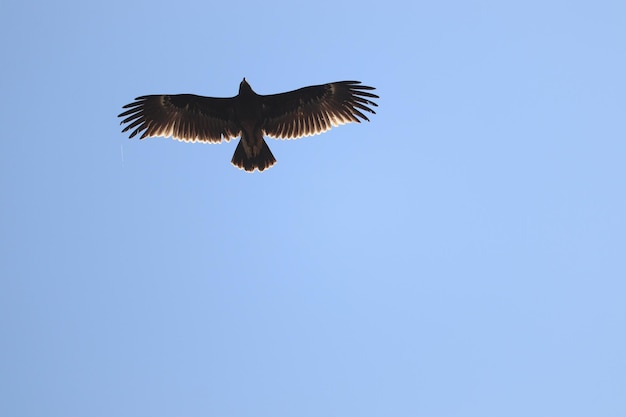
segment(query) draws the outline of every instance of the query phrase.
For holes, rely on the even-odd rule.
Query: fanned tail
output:
[[[260,132],[255,140],[250,141],[248,136],[244,131],[234,153],[231,163],[235,166],[248,172],[252,172],[256,169],[263,171],[276,163],[276,160]]]

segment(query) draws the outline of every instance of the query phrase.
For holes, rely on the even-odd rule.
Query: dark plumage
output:
[[[369,92],[373,87],[365,86],[357,81],[345,81],[306,87],[285,93],[270,95],[260,95],[254,92],[244,78],[240,85],[239,94],[231,98],[214,98],[188,94],[170,95],[149,95],[136,98],[134,102],[124,106],[125,111],[117,117],[124,117],[121,123],[126,125],[122,132],[131,131],[130,139],[141,133],[140,139],[159,136],[168,137],[187,142],[219,143],[241,136],[231,162],[237,167],[251,172],[256,169],[262,171],[277,163],[263,136],[281,139],[293,139],[322,133],[335,126],[368,119],[362,112],[375,113],[372,108],[378,105],[371,100],[379,96]]]

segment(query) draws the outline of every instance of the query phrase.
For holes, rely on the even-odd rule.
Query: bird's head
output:
[[[245,76],[240,84],[239,94],[240,94],[253,91],[251,87],[246,80],[245,78]]]

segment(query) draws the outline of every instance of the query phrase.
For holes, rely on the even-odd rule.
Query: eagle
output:
[[[117,116],[124,118],[121,123],[126,125],[121,132],[131,131],[129,139],[141,134],[140,139],[151,137],[171,137],[179,141],[190,142],[219,143],[241,137],[230,163],[236,167],[249,172],[262,171],[274,165],[276,161],[263,136],[279,139],[294,139],[323,133],[333,127],[353,122],[369,121],[364,112],[375,114],[373,108],[378,106],[373,100],[380,97],[370,92],[376,88],[363,85],[358,81],[343,81],[311,86],[279,94],[263,95],[255,93],[244,77],[240,84],[238,95],[228,98],[208,97],[190,94],[164,95],[147,95],[138,97],[131,103],[123,106],[124,111]]]

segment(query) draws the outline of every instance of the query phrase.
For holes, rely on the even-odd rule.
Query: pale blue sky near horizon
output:
[[[626,108],[626,3],[618,1],[462,1],[424,2],[322,1],[314,3],[264,2],[135,1],[31,3],[9,0],[0,5],[3,65],[1,113],[3,125],[0,285],[0,416],[134,416],[323,417],[426,416],[623,417],[626,413],[626,151],[624,115]],[[229,164],[237,141],[217,145],[187,144],[167,139],[128,140],[117,119],[123,105],[139,95],[169,93],[234,96],[243,77],[262,95],[328,82],[355,79],[377,88],[379,106],[369,123],[343,125],[322,135],[291,141],[267,140],[279,163],[264,173],[247,174]]]

